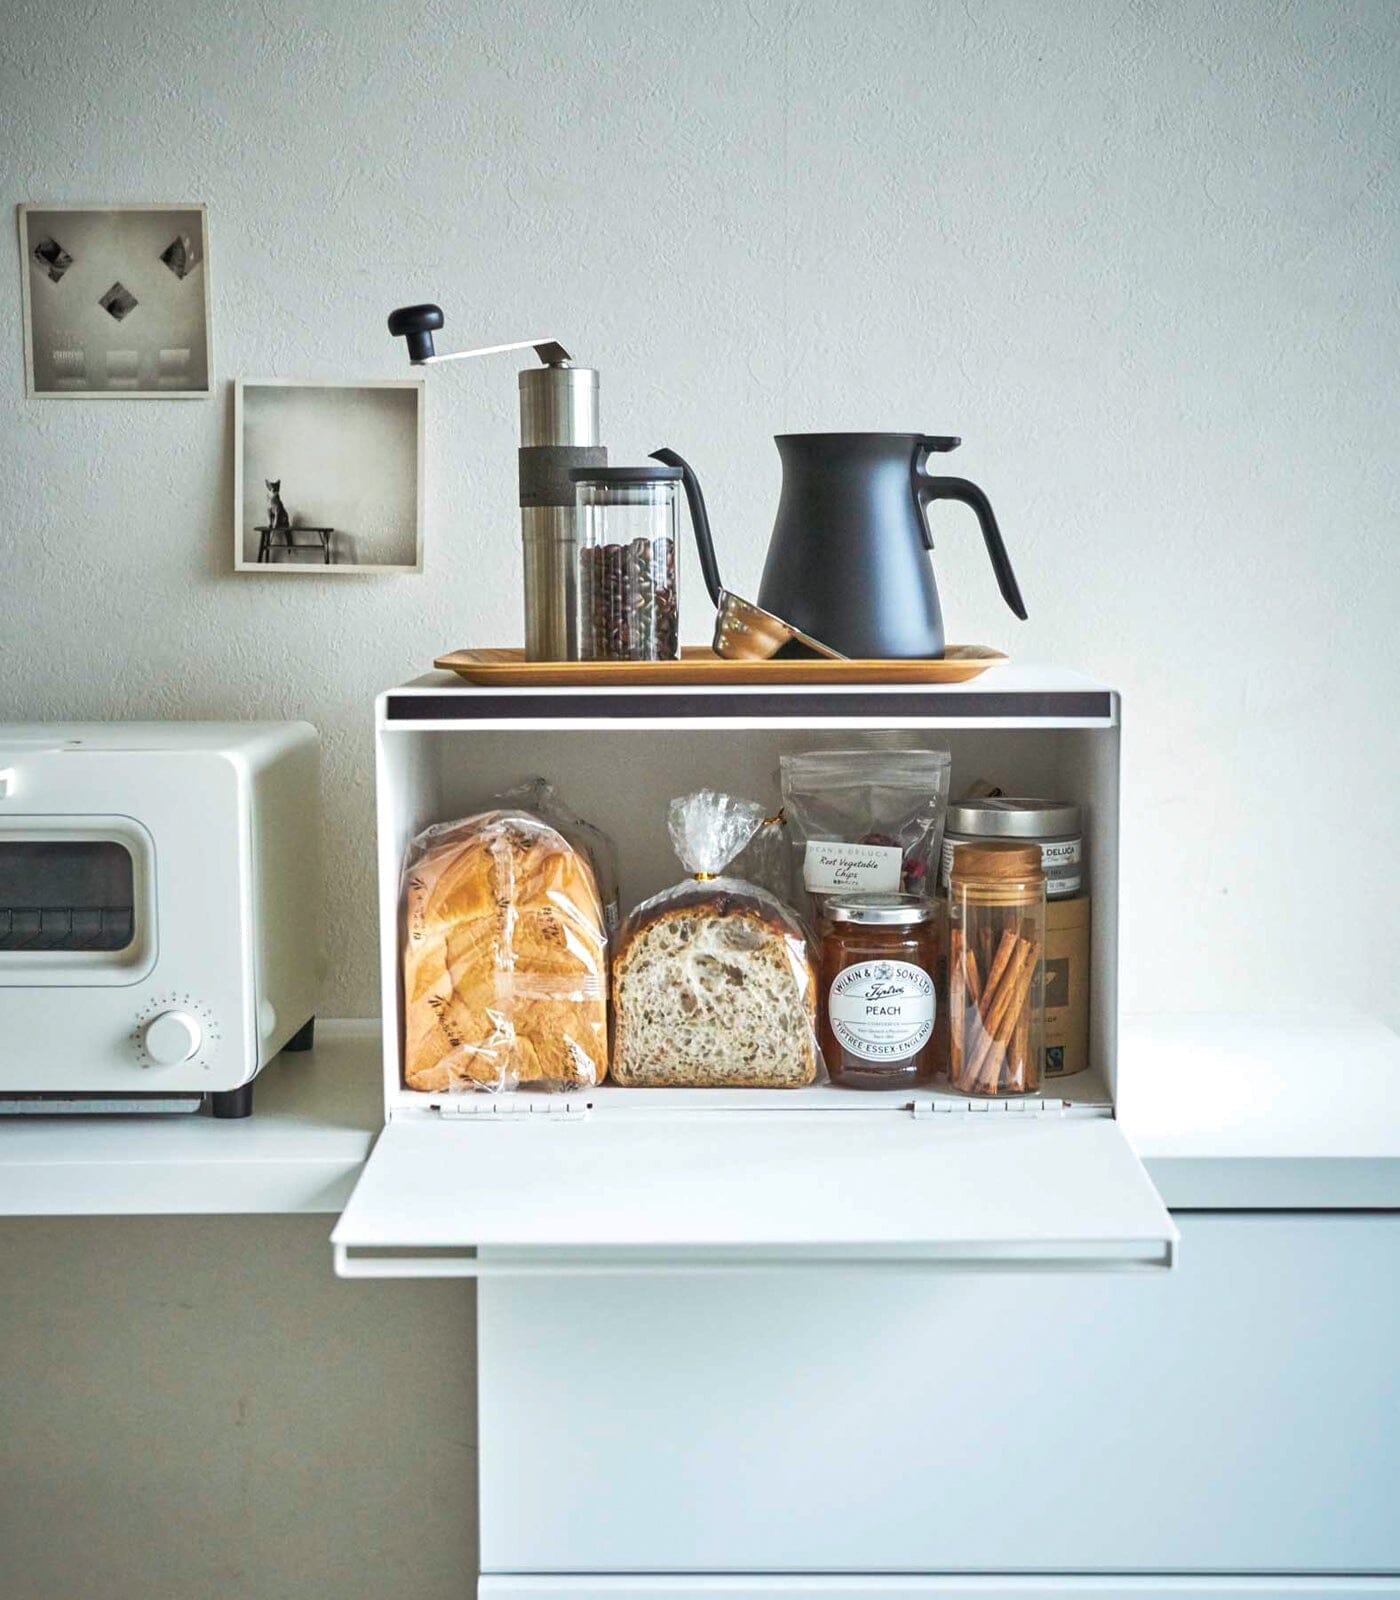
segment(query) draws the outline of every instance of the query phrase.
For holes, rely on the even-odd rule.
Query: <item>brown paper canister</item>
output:
[[[1089,1064],[1089,971],[1091,928],[1090,900],[1087,895],[1046,901],[1046,947],[1044,965],[1044,1072],[1047,1077],[1067,1076],[1085,1070]]]

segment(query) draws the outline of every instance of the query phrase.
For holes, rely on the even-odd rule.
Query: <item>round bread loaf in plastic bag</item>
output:
[[[807,939],[799,919],[771,892],[724,872],[764,823],[763,806],[706,790],[671,802],[668,824],[675,849],[691,878],[639,904],[624,923],[613,964],[614,1082],[631,1086],[764,1088],[805,1086],[815,1079],[822,1065],[815,1027],[817,983]]]

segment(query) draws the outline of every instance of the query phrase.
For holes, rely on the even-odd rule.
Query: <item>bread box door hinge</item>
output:
[[[586,1119],[592,1109],[589,1101],[556,1096],[490,1095],[465,1094],[440,1102],[435,1108],[442,1117],[500,1123],[505,1122],[517,1123],[528,1120],[577,1121]]]
[[[1048,1113],[1066,1114],[1073,1109],[1071,1103],[1061,1099],[1032,1097],[1020,1099],[994,1099],[972,1100],[935,1099],[914,1101],[910,1108],[913,1116],[917,1119],[951,1116],[971,1116],[1036,1115]]]

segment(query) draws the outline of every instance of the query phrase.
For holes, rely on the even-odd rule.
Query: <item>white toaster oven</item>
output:
[[[304,723],[116,723],[0,727],[0,1111],[195,1109],[208,1095],[214,1115],[246,1116],[257,1072],[284,1046],[308,1047],[324,969],[320,941],[318,741],[315,729]]]

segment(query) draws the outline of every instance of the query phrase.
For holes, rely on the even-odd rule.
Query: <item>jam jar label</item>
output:
[[[850,1054],[869,1061],[892,1062],[912,1057],[926,1044],[932,1032],[935,1014],[935,994],[931,976],[921,968],[907,962],[879,960],[846,967],[832,982],[828,998],[828,1017],[837,1042]]]

